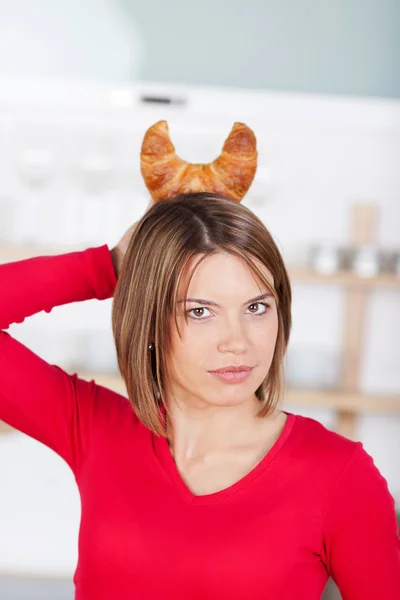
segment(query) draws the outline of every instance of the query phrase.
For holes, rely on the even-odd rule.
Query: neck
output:
[[[260,407],[260,402],[256,396],[249,401],[236,406],[224,407],[217,407],[213,406],[195,410],[191,409],[181,410],[175,405],[171,406],[165,414],[165,422],[167,439],[172,456],[177,455],[186,460],[212,453],[214,451],[250,444],[256,437],[259,432],[263,434],[265,430],[267,419],[257,417],[257,413]]]

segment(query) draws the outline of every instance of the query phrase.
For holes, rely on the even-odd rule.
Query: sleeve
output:
[[[126,405],[126,398],[91,381],[82,380],[75,374],[70,375],[59,367],[48,363],[11,336],[8,332],[0,330],[0,419],[18,430],[43,443],[61,456],[75,473],[94,438],[114,420],[122,403]],[[12,323],[20,323],[28,316],[43,310],[49,313],[54,306],[91,299],[106,299],[113,295],[116,283],[116,277],[109,249],[105,246],[54,256],[44,256],[0,265],[0,328],[5,329]]]
[[[376,467],[372,458],[365,450],[361,442],[356,442],[355,450],[336,486],[325,517],[323,531],[323,558],[329,574],[338,586],[343,600],[393,600],[400,599],[400,548],[399,527],[396,516],[395,501],[389,491],[387,482]]]

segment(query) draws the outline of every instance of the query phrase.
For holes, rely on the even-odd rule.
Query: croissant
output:
[[[161,120],[150,127],[146,132],[143,139],[141,150],[141,173],[145,183],[154,201],[169,199],[184,193],[207,192],[221,194],[240,202],[248,190],[254,178],[257,167],[257,159],[256,138],[252,130],[242,123],[236,122],[224,144],[220,156],[211,163],[205,164],[188,163],[177,156],[169,135],[168,125],[165,120]]]

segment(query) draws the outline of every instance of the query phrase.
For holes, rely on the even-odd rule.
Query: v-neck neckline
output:
[[[217,503],[227,498],[248,485],[264,471],[284,445],[292,430],[296,419],[296,414],[285,411],[281,411],[287,415],[287,419],[279,436],[273,445],[263,457],[252,469],[236,482],[226,488],[209,494],[201,495],[194,494],[186,484],[183,479],[179,471],[169,448],[168,440],[164,437],[153,434],[153,442],[163,463],[164,468],[183,498],[188,504],[195,505],[200,505]],[[162,404],[161,409],[162,418],[165,418],[165,408]]]

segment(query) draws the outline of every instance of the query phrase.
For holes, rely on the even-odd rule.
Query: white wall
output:
[[[226,0],[202,0],[201,4],[184,0],[83,0],[0,0],[0,75],[66,77],[119,81],[123,78],[190,84],[227,86],[325,94],[339,94],[395,98],[400,96],[400,73],[398,68],[400,3],[396,0],[340,0],[330,3],[317,0],[246,0],[230,0],[228,10]]]
[[[19,77],[38,77],[82,79],[87,80],[121,81],[138,75],[142,68],[144,47],[140,32],[133,18],[128,19],[116,0],[56,0],[0,0],[0,76]]]
[[[336,0],[330,3],[317,0],[229,0],[202,0],[201,4],[184,0],[171,0],[164,2],[157,0],[119,0],[120,5],[125,7],[142,32],[147,48],[141,76],[146,80],[209,85],[223,85],[309,93],[393,97],[400,96],[399,45],[400,3],[396,0]]]

